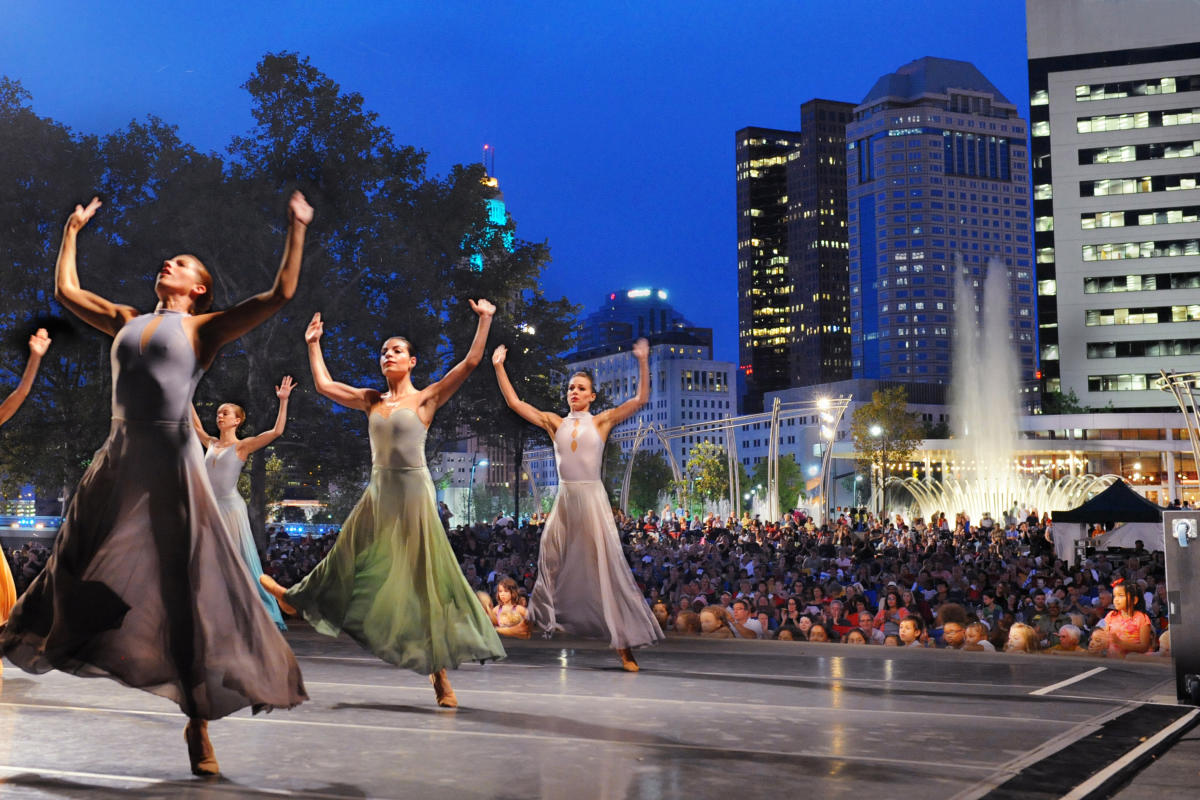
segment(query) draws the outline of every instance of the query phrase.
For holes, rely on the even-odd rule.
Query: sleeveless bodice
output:
[[[596,429],[592,415],[588,412],[571,412],[563,420],[554,437],[554,447],[559,481],[599,481],[600,475],[604,443]]]
[[[223,446],[211,445],[205,456],[205,464],[215,496],[219,498],[232,494],[237,494],[237,483],[245,462],[237,457],[237,445]]]
[[[203,370],[182,325],[184,312],[160,310],[152,314],[140,315],[127,322],[116,335],[111,351],[112,384],[112,414],[114,418],[135,421],[186,422],[190,420],[192,396]],[[143,344],[143,332],[157,320],[157,326]]]
[[[370,440],[373,466],[390,469],[420,469],[426,467],[425,454],[426,428],[414,410],[406,408],[395,408],[388,417],[374,412],[368,414]]]

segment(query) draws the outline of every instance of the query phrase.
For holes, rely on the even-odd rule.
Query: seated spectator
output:
[[[845,635],[844,642],[847,644],[868,644],[868,642],[865,631],[859,628],[853,628]]]
[[[814,642],[827,643],[831,641],[830,636],[824,624],[815,622],[812,626],[808,636],[808,642]]]
[[[697,635],[701,633],[699,615],[689,609],[681,612],[676,616],[675,623],[675,631],[684,635]]]
[[[1087,651],[1081,646],[1082,632],[1075,624],[1067,624],[1058,629],[1058,643],[1048,648],[1046,652],[1057,654],[1086,655]]]
[[[527,618],[527,609],[519,603],[519,592],[515,580],[510,577],[505,577],[497,583],[495,604],[490,610],[490,617],[498,635],[526,639],[530,638],[531,630]]]
[[[1108,657],[1109,638],[1107,630],[1103,628],[1097,628],[1091,631],[1088,642],[1087,651],[1089,655],[1100,657]]]
[[[919,615],[913,614],[901,620],[898,634],[901,644],[906,647],[926,647],[923,624],[923,621]]]
[[[1035,653],[1039,652],[1040,635],[1036,628],[1024,623],[1014,622],[1010,628],[1005,648],[1005,652]]]
[[[652,607],[652,613],[658,622],[663,631],[667,630],[670,614],[666,604],[661,601],[656,601]]]
[[[874,615],[867,611],[861,611],[858,616],[859,628],[869,644],[883,645],[885,635],[882,631],[876,628],[874,622]]]
[[[988,628],[983,622],[975,622],[967,625],[964,634],[964,644],[962,648],[965,651],[976,651],[995,652],[995,647],[988,638]]]
[[[732,620],[725,608],[719,605],[710,605],[702,609],[699,614],[700,633],[702,637],[708,638],[727,639],[735,638],[731,628]]]
[[[1150,619],[1140,608],[1143,600],[1141,592],[1126,586],[1121,578],[1113,586],[1112,597],[1114,609],[1105,616],[1105,628],[1108,633],[1108,657],[1123,658],[1128,653],[1147,653],[1153,645],[1153,633]]]
[[[963,623],[956,621],[948,621],[943,624],[942,629],[942,638],[943,646],[947,649],[957,650],[962,649],[965,644],[965,635],[966,629]]]
[[[751,617],[750,604],[747,599],[739,597],[732,603],[732,623],[731,628],[737,638],[763,638],[765,633],[759,621]]]
[[[894,634],[887,634],[884,641],[883,646],[901,646],[901,641],[898,635]]]

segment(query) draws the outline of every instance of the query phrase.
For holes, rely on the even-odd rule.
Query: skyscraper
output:
[[[847,132],[847,181],[850,266],[851,352],[854,377],[944,384],[950,381],[951,343],[955,321],[953,281],[957,261],[978,287],[991,261],[1005,268],[1011,290],[1009,309],[1011,335],[1022,380],[1031,380],[1035,372],[1034,304],[1025,126],[1014,105],[970,63],[926,56],[880,78],[855,110]]]
[[[741,400],[744,410],[761,410],[762,393],[789,387],[789,348],[796,338],[792,315],[794,286],[788,271],[787,228],[787,163],[799,137],[798,132],[747,126],[736,133],[736,173],[739,369],[745,378],[746,394]]]
[[[788,265],[792,283],[793,346],[789,348],[789,386],[803,386],[834,382],[851,378],[850,335],[849,261],[846,195],[846,129],[855,104],[814,98],[801,106],[801,128],[797,148],[790,153],[787,168],[788,226]]]
[[[1077,394],[1081,406],[1123,409],[1173,409],[1174,399],[1151,386],[1160,370],[1194,371],[1200,354],[1200,199],[1194,192],[1200,185],[1200,137],[1195,126],[1200,123],[1200,5],[1190,0],[1145,0],[1136,4],[1061,0],[1051,3],[1027,1],[1035,242],[1037,262],[1039,345],[1045,391]]]

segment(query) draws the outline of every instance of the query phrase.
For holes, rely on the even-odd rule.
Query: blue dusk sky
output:
[[[1024,7],[1022,0],[728,0],[571,2],[535,0],[490,3],[443,0],[424,2],[119,2],[87,4],[0,0],[0,74],[18,80],[32,93],[35,111],[84,132],[107,133],[152,113],[178,126],[182,138],[203,150],[220,150],[251,127],[248,97],[240,87],[266,52],[297,51],[346,89],[359,92],[401,142],[428,152],[430,172],[444,174],[453,164],[479,161],[485,142],[496,148],[495,172],[521,239],[549,242],[553,261],[544,274],[544,290],[593,310],[611,290],[658,286],[693,323],[714,328],[716,356],[737,363],[734,132],[748,125],[796,129],[801,103],[814,97],[859,102],[878,77],[924,55],[971,61],[1028,116]],[[63,213],[82,198],[63,197]]]

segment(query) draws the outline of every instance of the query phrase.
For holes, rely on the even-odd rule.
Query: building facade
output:
[[[787,249],[789,273],[792,281],[792,316],[793,344],[789,349],[789,386],[806,386],[845,380],[851,377],[849,266],[846,191],[846,127],[853,114],[854,103],[815,99],[801,105],[801,127],[797,148],[790,153],[787,168],[788,230]]]
[[[1149,0],[1136,4],[1059,0],[1051,4],[1029,0],[1027,7],[1031,109],[1031,147],[1041,369],[1045,392],[1074,393],[1083,407],[1149,411],[1174,407],[1173,397],[1152,387],[1160,371],[1194,371],[1200,354],[1200,100],[1200,6],[1188,0]]]
[[[1010,333],[1022,380],[1032,380],[1036,372],[1033,261],[1031,240],[1026,126],[1013,103],[968,62],[926,57],[879,79],[856,109],[847,130],[847,179],[852,373],[854,377],[892,381],[948,383],[951,375],[952,339],[955,325],[954,278],[961,268],[979,288],[991,263],[1005,270],[1010,291]]]
[[[745,378],[745,394],[740,400],[744,410],[761,410],[762,394],[790,386],[790,352],[796,341],[793,313],[794,283],[788,270],[788,192],[787,169],[789,155],[797,148],[799,132],[748,126],[736,132],[736,178],[739,369]]]

